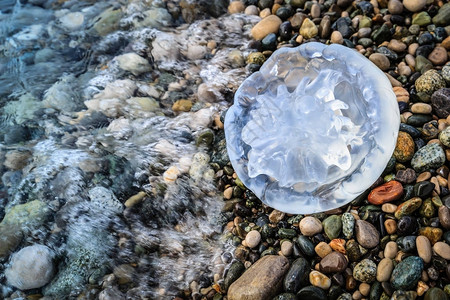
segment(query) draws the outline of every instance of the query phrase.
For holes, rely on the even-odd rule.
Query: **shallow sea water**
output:
[[[28,295],[41,295],[48,299],[167,299],[184,294],[194,279],[198,284],[190,288],[194,295],[201,288],[210,286],[214,273],[221,274],[229,261],[230,246],[223,238],[221,232],[227,217],[222,211],[223,202],[215,185],[215,171],[209,162],[227,160],[225,150],[218,159],[217,145],[224,147],[223,131],[217,130],[215,121],[229,105],[234,91],[247,75],[245,69],[232,67],[229,57],[230,51],[247,48],[249,26],[256,20],[240,15],[221,15],[223,8],[217,0],[199,10],[200,1],[151,1],[66,1],[36,0],[22,1],[0,0],[0,229],[0,299],[23,299]],[[44,286],[22,291],[11,285],[5,271],[11,268],[11,257],[20,250],[31,245],[45,245],[51,250],[55,272],[49,283]],[[173,112],[172,105],[179,99],[191,99],[194,104],[189,112]],[[198,143],[202,136],[209,136],[214,133],[212,144]],[[205,45],[213,41],[220,46],[213,51]],[[206,91],[200,96],[197,92],[200,83]],[[136,55],[121,60],[120,56],[128,53]]]

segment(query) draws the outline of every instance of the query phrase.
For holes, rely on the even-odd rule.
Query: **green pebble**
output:
[[[322,223],[324,228],[325,234],[330,238],[328,239],[332,240],[338,237],[340,233],[342,228],[342,224],[341,217],[338,215],[333,215],[326,218]]]
[[[344,235],[346,239],[351,239],[353,236],[355,221],[355,220],[354,216],[350,213],[346,212],[348,213],[344,213],[341,218],[342,220],[342,227],[343,235]]]
[[[423,11],[415,15],[415,17],[413,17],[412,22],[413,25],[425,26],[431,23],[431,18],[427,12]]]
[[[441,289],[436,287],[433,287],[429,289],[425,294],[424,300],[447,300],[448,298],[447,294]]]

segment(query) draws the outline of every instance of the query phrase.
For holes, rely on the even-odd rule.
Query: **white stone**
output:
[[[53,260],[54,254],[52,250],[46,246],[42,245],[32,245],[34,246],[29,246],[22,249],[11,257],[11,265],[5,272],[8,283],[21,290],[26,290],[35,288],[39,288],[47,284],[52,279],[54,272]]]
[[[151,70],[151,67],[148,61],[144,58],[135,53],[128,53],[115,57],[119,64],[119,67],[124,70],[127,71],[131,72],[133,75],[137,76],[143,73],[147,72]]]
[[[335,44],[328,46],[316,42],[304,44],[296,48],[280,48],[264,63],[259,72],[253,73],[236,91],[234,104],[227,112],[225,122],[228,154],[235,171],[244,184],[268,205],[284,212],[305,214],[328,210],[339,207],[351,201],[367,189],[382,173],[395,148],[399,124],[399,112],[397,102],[388,79],[372,62],[354,50]]]
[[[64,27],[69,30],[76,30],[80,28],[84,22],[84,16],[82,13],[78,12],[73,12],[65,15],[59,19],[63,27]]]

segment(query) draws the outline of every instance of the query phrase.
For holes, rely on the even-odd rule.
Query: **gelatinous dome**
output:
[[[366,58],[354,50],[335,44],[329,46],[319,43],[308,43],[295,48],[282,48],[273,53],[260,70],[245,80],[235,94],[234,105],[228,110],[225,120],[225,130],[228,154],[235,171],[244,184],[269,206],[288,213],[314,213],[339,207],[351,201],[367,189],[382,173],[395,148],[399,125],[399,111],[395,95],[385,74]]]

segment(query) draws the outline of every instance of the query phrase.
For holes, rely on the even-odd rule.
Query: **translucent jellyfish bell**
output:
[[[269,206],[288,213],[314,213],[339,207],[351,201],[365,191],[382,173],[395,148],[400,119],[396,97],[386,76],[370,61],[354,50],[335,44],[329,46],[319,43],[308,43],[295,48],[282,48],[273,53],[260,70],[247,78],[236,92],[234,102],[226,114],[225,129],[228,153],[232,164],[241,181]]]

